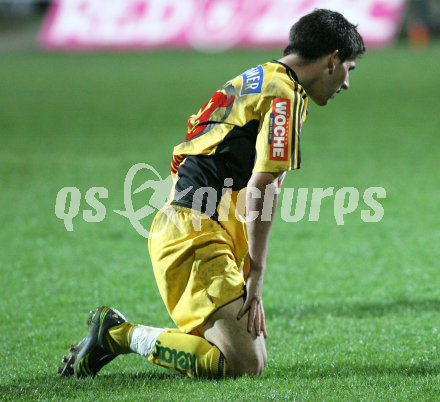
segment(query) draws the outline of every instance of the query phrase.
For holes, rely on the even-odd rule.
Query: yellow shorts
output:
[[[233,238],[221,224],[188,208],[173,205],[169,205],[157,213],[152,224],[149,241],[149,251],[157,284],[162,298],[171,317],[179,329],[185,332],[197,333],[197,329],[215,311],[226,304],[241,297],[244,293],[244,280],[243,269],[247,271],[247,257],[247,243],[239,236],[238,240]]]

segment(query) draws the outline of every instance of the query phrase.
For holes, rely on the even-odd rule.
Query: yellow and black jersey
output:
[[[228,187],[237,192],[246,187],[253,172],[282,172],[300,168],[301,159],[300,150],[300,131],[307,114],[307,95],[299,83],[294,71],[287,66],[277,61],[271,61],[253,68],[230,80],[206,102],[196,114],[191,116],[188,121],[188,130],[184,141],[174,148],[171,169],[175,182],[172,204],[180,205],[191,208],[195,203],[202,212],[211,211],[210,215],[216,214],[222,194],[222,189]],[[197,194],[197,189],[210,187],[218,196],[215,202],[194,199]]]

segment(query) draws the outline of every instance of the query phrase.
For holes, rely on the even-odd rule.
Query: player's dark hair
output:
[[[288,46],[284,49],[284,55],[295,53],[300,55],[304,59],[312,61],[338,50],[338,55],[341,61],[352,60],[361,55],[365,52],[365,46],[362,38],[358,31],[356,26],[347,21],[343,15],[337,12],[325,9],[316,9],[315,11],[300,18],[290,29]]]

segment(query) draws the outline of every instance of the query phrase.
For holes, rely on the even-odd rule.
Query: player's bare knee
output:
[[[262,372],[265,366],[265,362],[264,355],[260,353],[255,353],[247,351],[248,352],[244,351],[240,353],[235,353],[226,357],[226,361],[228,369],[228,374],[233,377],[237,377],[246,375],[249,376],[259,376]]]

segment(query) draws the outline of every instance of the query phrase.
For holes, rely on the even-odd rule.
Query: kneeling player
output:
[[[191,377],[219,378],[261,374],[267,360],[265,341],[266,329],[262,295],[268,240],[279,187],[285,172],[300,167],[300,130],[306,117],[308,98],[323,106],[340,91],[349,87],[349,71],[355,68],[356,60],[365,50],[364,43],[355,26],[349,23],[341,14],[327,10],[316,10],[302,18],[291,28],[288,45],[282,58],[259,65],[228,81],[188,122],[189,128],[184,142],[174,148],[171,171],[174,178],[174,199],[158,213],[152,225],[149,250],[158,287],[167,309],[177,329],[162,329],[129,323],[117,310],[102,306],[93,312],[89,321],[89,333],[82,341],[72,347],[60,370],[61,375],[92,376],[118,355],[134,352],[146,357],[153,363],[179,371]]]

